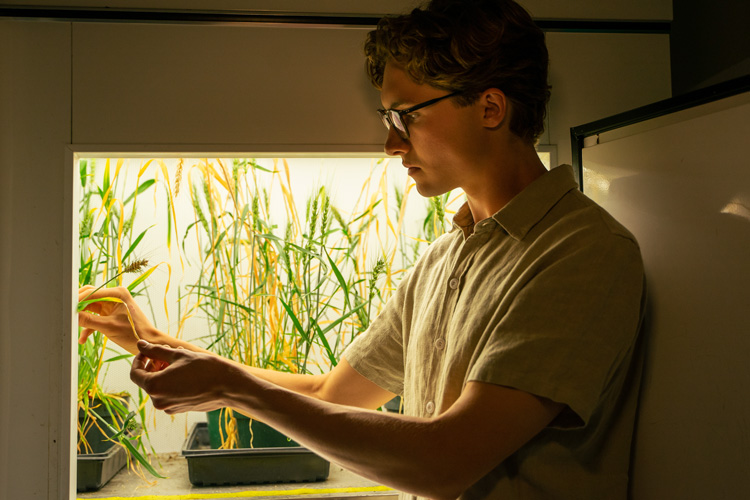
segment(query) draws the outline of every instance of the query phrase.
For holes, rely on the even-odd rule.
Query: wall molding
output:
[[[330,14],[324,15],[301,13],[246,11],[159,10],[147,9],[77,8],[73,7],[51,8],[4,5],[0,4],[0,18],[23,20],[73,22],[157,23],[200,24],[271,24],[340,27],[360,27],[375,26],[381,17],[369,15],[346,15]],[[546,32],[605,33],[635,33],[664,34],[670,32],[670,21],[592,20],[573,20],[535,19],[536,23]]]

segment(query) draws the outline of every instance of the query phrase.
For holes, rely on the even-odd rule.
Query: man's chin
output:
[[[425,198],[429,198],[437,196],[442,195],[450,191],[446,189],[441,189],[437,186],[431,185],[421,182],[415,180],[415,186],[418,193]]]

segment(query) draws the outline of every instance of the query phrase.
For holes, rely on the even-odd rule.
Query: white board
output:
[[[631,482],[632,498],[640,500],[671,498],[690,499],[725,499],[750,498],[750,260],[750,157],[748,153],[750,130],[750,92],[601,134],[597,144],[583,149],[584,192],[607,209],[636,235],[642,249],[648,280],[650,309],[646,326],[646,362],[635,441]]]

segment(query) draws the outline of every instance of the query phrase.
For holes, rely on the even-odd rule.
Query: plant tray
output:
[[[110,443],[110,447],[105,451],[100,453],[82,454],[77,454],[77,491],[79,492],[100,490],[116,474],[124,467],[127,461],[127,454],[124,448],[114,443]]]
[[[304,447],[252,448],[245,448],[221,450],[211,449],[207,423],[198,423],[193,426],[181,453],[187,459],[190,482],[195,486],[303,482],[314,482],[326,480],[329,474],[330,463]]]

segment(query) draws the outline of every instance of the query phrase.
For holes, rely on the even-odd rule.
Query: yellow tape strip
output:
[[[261,491],[228,492],[224,493],[196,493],[176,495],[149,495],[133,497],[111,497],[96,499],[99,500],[196,500],[238,498],[264,497],[302,495],[313,495],[343,493],[381,492],[394,491],[390,488],[382,486],[374,487],[331,488],[326,489],[304,488],[289,490]],[[84,500],[80,498],[77,500]]]

